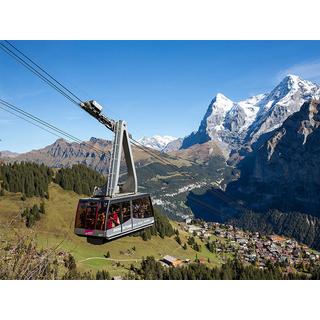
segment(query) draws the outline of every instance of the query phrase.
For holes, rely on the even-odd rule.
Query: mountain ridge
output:
[[[229,154],[232,150],[239,150],[244,146],[250,146],[257,141],[260,136],[269,132],[281,126],[284,121],[291,115],[300,110],[303,103],[311,99],[320,97],[320,86],[310,81],[304,80],[297,76],[293,75],[287,75],[270,93],[260,94],[238,102],[234,102],[219,92],[209,105],[197,131],[184,138],[182,144],[181,148],[185,149],[195,144],[201,144],[211,140],[217,141],[221,148],[228,150]]]

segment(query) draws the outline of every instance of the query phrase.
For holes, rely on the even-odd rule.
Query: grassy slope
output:
[[[149,241],[144,241],[139,237],[126,237],[98,246],[88,244],[85,238],[77,237],[73,232],[74,216],[79,196],[73,192],[64,190],[55,184],[51,184],[49,189],[50,199],[45,201],[46,212],[31,230],[25,228],[21,217],[14,224],[16,229],[25,232],[34,232],[37,238],[40,247],[51,247],[56,245],[60,245],[61,250],[66,250],[72,253],[76,260],[78,268],[83,271],[88,270],[94,271],[103,269],[107,270],[113,275],[120,275],[126,272],[128,267],[132,264],[138,264],[141,258],[151,255],[158,259],[168,254],[183,259],[195,259],[196,255],[199,257],[210,258],[210,265],[213,266],[221,263],[221,259],[216,255],[209,252],[202,243],[202,251],[198,253],[188,246],[188,250],[183,250],[174,239],[174,237],[162,239],[159,237],[154,237]],[[35,203],[40,203],[40,199],[34,198],[28,199],[23,202],[19,194],[8,194],[0,199],[0,223],[2,226],[12,218],[18,215],[22,208],[33,205]],[[181,230],[179,230],[182,243],[186,242],[188,234]],[[110,260],[105,259],[104,256],[109,250],[110,254]],[[172,222],[175,228],[179,228],[176,223]],[[134,246],[136,250],[131,250]]]

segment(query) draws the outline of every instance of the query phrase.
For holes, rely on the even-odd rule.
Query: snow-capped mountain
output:
[[[220,93],[212,100],[200,125],[198,131],[194,132],[185,138],[182,143],[182,148],[187,148],[195,144],[200,144],[212,140],[217,141],[221,147],[230,151],[239,149],[242,145],[254,143],[262,134],[267,133],[281,126],[284,121],[292,114],[300,110],[303,103],[307,101],[312,97],[317,98],[320,96],[320,87],[316,84],[302,79],[294,75],[287,75],[270,93],[257,95],[242,101],[234,102]]]
[[[140,143],[146,147],[154,149],[159,151],[163,151],[168,145],[169,144],[178,139],[175,137],[165,135],[167,136],[165,136],[155,135],[151,137],[144,137],[138,140]]]
[[[258,105],[259,109],[256,120],[248,132],[248,137],[253,143],[264,133],[270,132],[280,127],[287,118],[292,114],[299,111],[304,102],[308,101],[313,97],[318,99],[320,94],[320,86],[307,80],[304,80],[294,75],[289,75],[280,82],[280,84],[273,89],[270,94],[266,95],[263,100],[262,99]]]
[[[264,99],[265,95],[258,95],[239,102],[234,102],[219,92],[211,102],[197,132],[193,132],[192,134],[185,138],[182,144],[182,148],[187,148],[198,143],[204,143],[211,140],[215,140],[220,143],[220,146],[230,149],[235,148],[239,145],[246,134],[246,132],[250,126],[255,120],[260,108],[258,105],[261,100]]]

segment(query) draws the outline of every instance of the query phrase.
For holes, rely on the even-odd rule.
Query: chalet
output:
[[[248,243],[248,240],[246,239],[237,237],[236,240],[240,245],[244,245]]]
[[[163,262],[169,266],[177,267],[181,265],[182,263],[183,262],[179,259],[175,257],[168,255],[167,255],[162,258],[162,262]]]
[[[269,238],[271,241],[276,242],[281,242],[285,241],[285,238],[278,235],[270,235]]]

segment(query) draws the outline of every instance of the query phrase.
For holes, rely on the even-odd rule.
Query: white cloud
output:
[[[312,81],[319,82],[320,84],[320,59],[316,60],[299,64],[294,65],[286,69],[281,71],[278,75],[277,80],[279,80],[283,79],[286,75],[291,74],[297,75],[306,80],[310,80]]]

